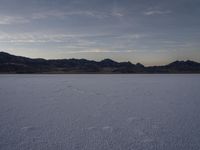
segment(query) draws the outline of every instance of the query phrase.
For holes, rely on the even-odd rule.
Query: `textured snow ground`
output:
[[[3,150],[98,150],[195,150],[200,150],[200,75],[0,75],[0,149]]]

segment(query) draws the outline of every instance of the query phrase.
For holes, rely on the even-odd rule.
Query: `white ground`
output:
[[[77,150],[200,150],[200,75],[0,75],[0,150]]]

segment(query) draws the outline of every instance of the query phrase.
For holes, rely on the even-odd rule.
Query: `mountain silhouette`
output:
[[[90,60],[82,59],[54,59],[50,60],[42,59],[33,59],[25,57],[18,56],[12,55],[8,53],[2,52],[0,52],[0,73],[200,73],[200,63],[189,60],[185,61],[176,61],[164,66],[154,66],[146,67],[142,64],[138,63],[137,64],[133,64],[130,62],[117,62],[110,59],[105,59],[99,62]]]

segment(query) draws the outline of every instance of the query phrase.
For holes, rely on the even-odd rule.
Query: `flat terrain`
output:
[[[200,150],[200,75],[0,75],[0,149],[3,150],[157,150]]]

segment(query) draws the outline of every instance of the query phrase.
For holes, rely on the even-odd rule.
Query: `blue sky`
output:
[[[34,58],[38,57],[47,58],[83,58],[95,60],[100,60],[106,58],[110,58],[119,61],[130,61],[134,63],[140,62],[146,65],[151,65],[164,64],[178,59],[183,60],[192,59],[190,60],[200,61],[200,0],[0,0],[0,51],[3,51],[18,55],[26,56]]]

